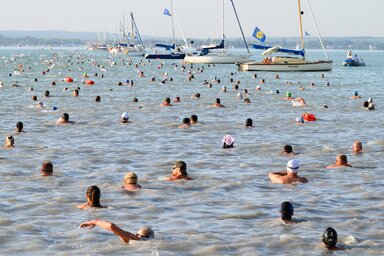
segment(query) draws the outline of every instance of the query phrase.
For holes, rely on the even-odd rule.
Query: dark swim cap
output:
[[[334,247],[336,245],[337,241],[337,234],[336,230],[331,227],[328,227],[324,232],[322,236],[322,240],[324,244],[328,247]]]

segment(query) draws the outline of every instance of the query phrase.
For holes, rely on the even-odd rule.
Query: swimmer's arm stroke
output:
[[[108,231],[112,232],[116,235],[120,237],[124,242],[128,243],[130,239],[135,240],[139,240],[140,238],[136,235],[122,229],[113,223],[107,221],[99,220],[92,220],[80,224],[80,228],[83,228],[87,227],[92,228],[96,226],[98,226]]]

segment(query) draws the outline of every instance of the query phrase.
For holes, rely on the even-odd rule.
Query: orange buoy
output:
[[[314,114],[310,113],[304,113],[302,116],[304,120],[309,121],[316,121],[316,118]]]
[[[93,85],[95,82],[92,80],[86,80],[85,84],[86,83],[88,85]]]
[[[65,81],[69,83],[73,82],[73,78],[71,77],[67,77],[66,76]]]

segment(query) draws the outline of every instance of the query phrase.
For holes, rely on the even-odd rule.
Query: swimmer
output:
[[[37,108],[44,108],[44,103],[42,101],[38,101],[35,106]]]
[[[293,149],[291,145],[285,145],[283,149],[282,154],[286,156],[290,156],[295,155],[295,152],[294,154]]]
[[[16,127],[14,131],[16,133],[26,132],[23,130],[23,123],[21,122],[17,122]]]
[[[367,108],[369,110],[374,110],[375,108],[375,107],[374,103],[369,103],[369,104]]]
[[[100,96],[96,96],[95,98],[95,102],[101,102],[101,97]]]
[[[44,97],[48,98],[50,95],[50,93],[47,89],[44,94]]]
[[[322,245],[328,249],[329,250],[333,251],[340,250],[344,250],[344,248],[337,247],[336,245],[338,237],[336,230],[331,227],[329,227],[323,232],[322,239]]]
[[[86,209],[90,207],[102,208],[106,208],[106,207],[101,205],[100,202],[100,198],[101,194],[100,190],[97,186],[93,185],[87,189],[86,195],[87,203],[76,206],[76,208],[82,209]]]
[[[181,102],[179,95],[178,97],[177,95],[173,101],[174,103],[178,103]]]
[[[358,93],[359,92],[355,91],[354,95],[349,98],[353,99],[357,99],[361,98],[360,94],[359,96]]]
[[[79,90],[75,89],[77,90],[74,90],[72,94],[73,94],[73,96],[77,97],[79,94]]]
[[[42,163],[42,166],[40,170],[42,176],[52,176],[53,174],[53,166],[52,162],[51,162],[47,160]]]
[[[308,182],[308,179],[304,177],[300,177],[297,173],[300,166],[298,160],[294,159],[287,162],[286,171],[280,172],[275,172],[269,173],[269,177],[272,182],[273,183],[290,184],[299,182],[304,183]]]
[[[9,148],[7,149],[15,147],[14,144],[14,137],[10,135],[8,135],[7,137],[6,135],[4,148]]]
[[[251,102],[249,98],[245,98],[243,101],[244,103],[248,104],[252,103]]]
[[[183,121],[182,125],[178,126],[178,128],[181,128],[186,129],[191,127],[191,122],[190,118],[184,118]]]
[[[197,94],[193,94],[190,98],[195,99],[199,99],[200,97],[200,93],[195,93]]]
[[[225,106],[221,104],[221,102],[220,98],[217,98],[215,102],[215,103],[212,104],[211,107],[220,108],[224,108]]]
[[[187,166],[185,162],[183,161],[176,161],[172,169],[172,176],[166,178],[165,180],[171,181],[176,180],[193,180],[192,178],[188,176],[187,170]]]
[[[363,147],[361,142],[360,141],[356,141],[353,143],[353,147],[352,149],[354,153],[362,153],[362,151]]]
[[[223,86],[221,92],[227,92],[227,87],[225,86]]]
[[[123,189],[127,191],[137,191],[141,189],[142,187],[137,183],[138,179],[137,175],[136,174],[132,172],[128,172],[125,176],[124,178],[124,182]]]
[[[104,229],[113,233],[121,238],[125,243],[129,243],[130,240],[143,240],[151,238],[154,238],[154,232],[150,227],[146,226],[141,227],[136,234],[131,233],[122,229],[115,224],[107,221],[101,220],[96,219],[81,223],[79,227],[81,228],[85,228],[87,227],[92,228],[96,226],[98,226]]]
[[[292,99],[292,105],[295,106],[299,106],[301,107],[306,106],[306,103],[304,99],[305,98],[300,97]]]
[[[297,117],[296,120],[296,124],[304,124],[304,120],[303,117]]]
[[[56,125],[67,124],[73,124],[76,122],[70,121],[69,120],[69,114],[67,113],[63,113],[63,115],[57,120]]]
[[[160,106],[174,106],[170,103],[171,101],[169,97],[168,97],[164,99],[163,103],[160,104]]]
[[[190,118],[191,122],[191,124],[196,124],[198,121],[198,116],[194,114],[192,114]]]
[[[347,157],[346,155],[340,154],[336,157],[336,159],[335,164],[330,165],[325,168],[333,168],[348,167],[352,167],[349,163],[348,165]]]
[[[293,98],[291,92],[287,91],[284,98],[282,99],[289,100],[293,100]]]
[[[287,201],[286,201],[282,203],[281,204],[280,212],[281,216],[281,220],[285,222],[285,224],[292,224],[297,222],[293,220],[292,221],[292,217],[294,213],[294,209],[291,203]]]
[[[245,127],[248,128],[254,127],[253,126],[253,120],[251,118],[247,118],[249,119],[246,119],[245,123]]]
[[[226,149],[231,148],[235,147],[234,146],[234,138],[230,135],[225,135],[222,140],[223,144],[222,148]]]
[[[129,116],[127,112],[123,112],[120,120],[121,123],[130,123],[129,118]]]

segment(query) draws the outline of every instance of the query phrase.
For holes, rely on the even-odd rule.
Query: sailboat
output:
[[[155,44],[156,47],[163,48],[167,51],[166,52],[160,53],[156,52],[144,55],[146,59],[182,59],[186,56],[185,52],[183,52],[181,47],[177,46],[176,46],[175,42],[174,21],[174,16],[173,9],[172,0],[170,0],[171,12],[166,14],[170,16],[171,16],[172,22],[172,35],[173,41],[172,45],[166,44]]]
[[[229,53],[225,47],[224,21],[224,0],[222,2],[222,39],[220,44],[212,45],[205,47],[203,47],[198,55],[188,55],[184,58],[183,63],[209,64],[229,64],[242,63],[248,61],[251,55],[249,51],[247,43],[246,43],[242,28],[240,24],[234,4],[232,0],[231,1],[237,20],[239,26],[241,31],[246,48],[248,53],[243,55],[238,55]]]
[[[333,65],[333,61],[329,60],[327,55],[315,20],[313,15],[309,0],[307,0],[310,12],[314,21],[317,33],[324,52],[326,57],[326,60],[309,61],[305,59],[304,41],[303,36],[302,21],[302,17],[303,13],[301,9],[301,2],[302,1],[298,0],[298,8],[300,31],[301,45],[302,49],[297,50],[288,49],[277,47],[267,46],[254,44],[252,48],[258,49],[262,49],[266,50],[261,54],[266,56],[263,61],[256,61],[246,62],[238,65],[239,67],[239,71],[307,71],[328,71],[332,70]],[[278,56],[272,56],[272,54],[276,52],[290,54],[291,55]],[[295,54],[297,57],[290,56]]]
[[[120,30],[121,28],[123,40],[115,45],[115,46],[109,49],[109,52],[114,55],[115,55],[119,52],[121,52],[129,56],[143,56],[145,53],[145,47],[143,42],[141,36],[134,18],[133,12],[130,13],[131,19],[131,31],[133,32],[126,33],[124,23],[119,24],[121,25]],[[123,16],[123,21],[124,21],[124,17]]]

